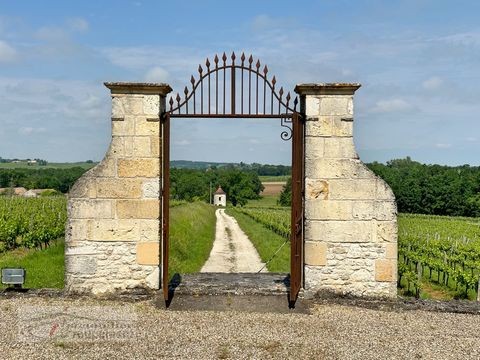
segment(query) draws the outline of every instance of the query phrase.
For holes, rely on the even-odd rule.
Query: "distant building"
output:
[[[218,188],[214,194],[214,205],[217,206],[221,206],[225,207],[226,205],[226,194],[221,187],[218,187]]]

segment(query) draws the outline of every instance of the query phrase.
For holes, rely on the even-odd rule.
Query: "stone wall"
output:
[[[302,110],[306,115],[305,134],[305,265],[304,274],[305,290],[307,294],[314,294],[323,290],[359,296],[373,296],[396,297],[397,263],[397,213],[395,199],[393,193],[387,184],[371,172],[358,158],[353,141],[353,94],[361,86],[357,84],[303,84],[296,87],[296,92],[300,94]]]
[[[101,163],[84,174],[75,184],[69,193],[68,210],[68,220],[66,232],[66,267],[65,274],[66,290],[72,292],[90,292],[96,294],[107,293],[140,287],[154,289],[159,289],[160,235],[159,222],[160,156],[160,115],[165,106],[165,95],[172,90],[166,84],[106,83],[112,94],[112,138],[109,150]]]

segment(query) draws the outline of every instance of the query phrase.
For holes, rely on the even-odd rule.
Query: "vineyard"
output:
[[[455,296],[474,298],[479,285],[480,271],[480,219],[474,218],[448,217],[422,215],[400,214],[399,219],[399,234],[398,247],[399,251],[398,274],[398,285],[403,288],[404,292],[419,296],[424,284],[430,283],[439,286],[446,291],[455,292]],[[267,228],[288,239],[290,232],[290,209],[277,208],[251,208],[238,208],[237,211],[247,215]]]
[[[63,195],[53,197],[28,198],[12,197],[0,197],[0,252],[13,249],[17,247],[24,247],[28,248],[45,247],[53,240],[58,238],[64,235],[67,216],[66,209],[66,199]]]

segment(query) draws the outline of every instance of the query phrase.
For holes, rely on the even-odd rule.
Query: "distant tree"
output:
[[[291,206],[291,199],[292,195],[291,190],[292,185],[291,178],[288,178],[287,182],[286,183],[283,187],[282,192],[281,192],[278,200],[278,204],[282,206]]]

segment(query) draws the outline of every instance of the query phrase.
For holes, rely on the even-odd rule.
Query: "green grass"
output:
[[[60,169],[76,167],[81,167],[85,169],[89,169],[95,166],[97,163],[76,162],[68,163],[48,163],[44,166],[38,165],[28,165],[25,161],[20,163],[0,163],[0,169],[35,169],[56,168]]]
[[[246,215],[239,212],[233,208],[227,208],[226,212],[237,220],[240,227],[247,235],[257,250],[263,262],[268,261],[282,244],[285,242],[285,238],[281,237]],[[290,272],[290,244],[288,241],[269,264],[267,264],[267,269],[271,272],[277,272],[286,273]]]
[[[290,176],[291,175],[281,175],[279,176],[259,176],[260,181],[263,182],[286,182]]]
[[[49,247],[43,250],[25,249],[18,249],[6,253],[0,254],[0,268],[11,267],[21,267],[26,269],[26,277],[25,288],[64,288],[64,238],[51,243]],[[0,284],[0,288],[5,288],[5,286]]]
[[[256,208],[261,207],[269,207],[267,208],[274,207],[278,207],[277,202],[279,197],[274,195],[264,195],[266,196],[262,196],[260,199],[252,200],[248,200],[247,204],[244,206],[248,207],[252,207]]]
[[[177,273],[190,273],[199,272],[201,268],[208,258],[215,236],[216,217],[215,216],[215,208],[208,204],[200,202],[181,204],[170,209],[170,248],[169,271],[170,275]]]

